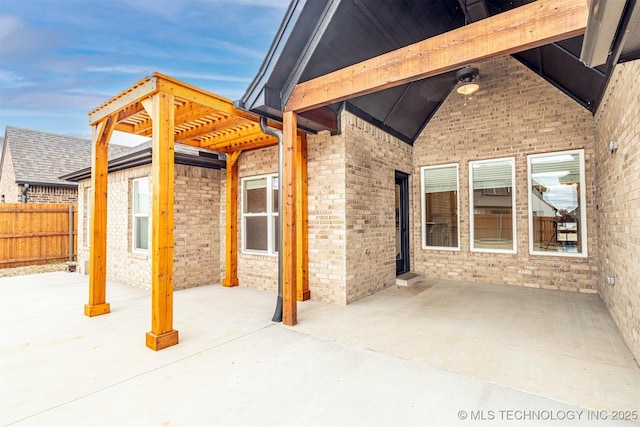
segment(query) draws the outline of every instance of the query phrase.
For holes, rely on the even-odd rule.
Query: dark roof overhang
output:
[[[226,166],[226,158],[223,154],[215,153],[208,151],[201,151],[193,149],[194,153],[182,153],[178,147],[174,153],[175,164],[179,164],[189,166],[194,166],[212,169],[224,169]],[[149,164],[152,162],[152,149],[150,146],[139,150],[134,149],[131,153],[109,160],[108,169],[109,173],[132,168]],[[91,166],[79,170],[59,177],[65,180],[77,182],[91,177]]]
[[[44,187],[61,188],[77,188],[77,184],[69,183],[68,184],[62,183],[58,183],[42,182],[27,180],[16,180],[16,184],[23,185],[27,184],[31,187],[38,186]]]
[[[280,119],[284,105],[296,85],[359,62],[529,3],[535,0],[442,0],[437,2],[404,0],[293,0],[290,5],[276,37],[257,75],[237,105],[243,108],[274,119]],[[301,127],[310,131],[329,130],[337,133],[339,111],[345,109],[369,121],[407,143],[413,142],[456,84],[455,71],[351,99],[300,115],[298,120]],[[640,49],[633,47],[635,36],[628,36],[618,58],[608,58],[611,63],[593,68],[586,67],[580,59],[583,35],[511,55],[591,112],[595,112],[606,87],[608,77],[615,63],[639,56]],[[621,21],[621,29],[625,19],[630,21],[628,27],[638,28],[638,19],[631,16],[640,0],[629,0]],[[616,41],[629,31],[617,34]],[[331,125],[327,125],[327,118],[332,118]]]

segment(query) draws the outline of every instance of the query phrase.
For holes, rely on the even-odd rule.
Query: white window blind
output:
[[[511,160],[505,160],[501,161],[495,161],[484,163],[477,163],[472,165],[473,181],[473,190],[479,190],[483,189],[512,187],[513,185],[512,179],[513,161]]]
[[[457,191],[458,187],[457,165],[451,165],[450,166],[426,168],[424,170],[424,193],[433,193]]]

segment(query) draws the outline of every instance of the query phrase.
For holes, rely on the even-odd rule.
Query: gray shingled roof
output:
[[[5,136],[6,148],[10,150],[14,168],[16,182],[23,183],[65,186],[76,185],[58,178],[66,173],[80,169],[91,164],[91,140],[7,126]],[[131,149],[130,147],[110,143],[109,150],[110,157],[119,155]]]

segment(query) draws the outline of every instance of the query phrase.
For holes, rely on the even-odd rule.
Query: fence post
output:
[[[69,262],[73,262],[74,258],[74,219],[73,204],[70,204],[69,207]]]

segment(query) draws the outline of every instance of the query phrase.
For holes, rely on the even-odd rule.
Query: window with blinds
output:
[[[445,164],[434,166],[426,166],[421,168],[422,204],[422,245],[424,249],[434,249],[459,250],[459,199],[458,164]]]
[[[586,215],[584,165],[584,149],[533,155],[528,156],[529,238],[530,253],[540,255],[573,256],[586,256]]]
[[[278,250],[279,234],[278,198],[279,184],[277,174],[257,177],[245,178],[242,181],[242,230],[243,252],[270,254],[277,254]]]
[[[495,159],[469,162],[470,214],[470,239],[472,251],[489,252],[516,253],[515,236],[516,232],[515,205],[515,189],[514,185],[515,177],[514,158]]]

